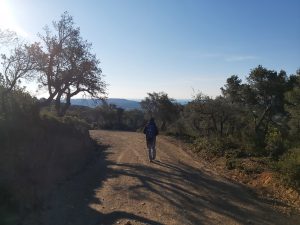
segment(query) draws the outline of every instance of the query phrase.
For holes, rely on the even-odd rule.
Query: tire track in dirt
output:
[[[210,224],[297,224],[297,217],[288,217],[272,209],[272,202],[266,202],[255,196],[244,186],[230,181],[220,176],[206,167],[204,163],[194,160],[192,156],[183,151],[179,146],[163,137],[158,137],[157,144],[157,160],[153,163],[149,162],[143,134],[131,132],[99,131],[91,131],[91,136],[101,144],[107,146],[102,151],[98,162],[76,178],[68,183],[62,186],[48,202],[48,209],[44,211],[38,224],[52,225],[63,225],[70,224],[74,225],[129,224],[175,225]]]
[[[271,206],[264,202],[251,196],[247,188],[241,185],[233,183],[218,175],[206,168],[201,162],[195,161],[192,157],[177,146],[176,144],[168,142],[167,139],[158,137],[157,144],[157,161],[152,164],[148,162],[145,144],[144,135],[139,133],[119,132],[95,131],[96,136],[102,136],[104,143],[113,146],[117,143],[118,151],[125,152],[117,163],[118,171],[125,170],[118,178],[118,182],[109,184],[112,189],[116,186],[126,186],[127,198],[128,205],[124,204],[120,209],[135,213],[163,224],[216,224],[220,223],[225,224],[286,224],[295,222],[274,211]],[[131,223],[140,224],[136,221]]]

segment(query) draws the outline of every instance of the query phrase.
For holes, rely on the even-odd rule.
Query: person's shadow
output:
[[[66,225],[70,224],[75,225],[107,225],[114,224],[121,220],[135,221],[140,223],[154,225],[163,225],[163,224],[136,214],[118,210],[113,211],[109,213],[103,213],[92,206],[102,207],[102,199],[95,195],[95,194],[102,186],[105,180],[123,175],[111,167],[116,163],[108,160],[108,155],[111,154],[108,150],[111,146],[101,146],[99,145],[96,156],[97,157],[92,164],[88,165],[85,169],[81,171],[69,179],[57,186],[50,196],[49,201],[46,201],[40,212],[36,212],[34,216],[29,216],[19,225]]]

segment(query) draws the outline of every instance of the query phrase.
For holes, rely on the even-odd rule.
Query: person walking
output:
[[[148,148],[149,161],[152,162],[156,157],[156,137],[158,134],[159,133],[155,122],[154,119],[155,118],[151,118],[145,127],[143,131],[143,132],[146,136],[147,150]]]

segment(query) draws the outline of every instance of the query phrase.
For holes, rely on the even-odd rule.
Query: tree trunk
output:
[[[62,93],[58,93],[58,94],[55,101],[55,105],[56,113],[58,117],[62,117],[63,116],[61,110],[61,99]]]
[[[40,108],[45,107],[50,105],[54,98],[57,94],[58,93],[56,90],[55,92],[51,94],[48,98],[47,100],[46,98],[46,100],[42,102],[38,102],[38,107]]]
[[[221,119],[220,128],[220,132],[221,138],[223,135],[223,125],[224,125],[222,120]]]
[[[163,121],[161,126],[161,130],[164,131],[166,128],[166,121]]]
[[[270,104],[265,110],[261,116],[261,117],[255,127],[255,133],[258,133],[259,128],[261,125],[266,115],[269,111],[271,108]]]
[[[67,94],[67,97],[66,102],[62,108],[61,109],[61,114],[60,112],[61,117],[65,115],[66,113],[66,112],[70,106],[71,105],[70,98],[71,100],[70,94]]]
[[[218,130],[216,120],[213,114],[211,116],[213,123],[214,128],[216,135],[218,132]]]

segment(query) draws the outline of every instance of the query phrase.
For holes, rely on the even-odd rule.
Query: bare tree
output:
[[[5,92],[8,93],[13,90],[18,88],[18,85],[21,81],[21,79],[29,79],[33,78],[34,71],[37,67],[37,62],[33,59],[32,50],[34,49],[34,45],[30,46],[20,44],[12,50],[10,56],[3,54],[1,56],[2,61],[1,64],[3,69],[2,74],[1,85],[5,88]]]

